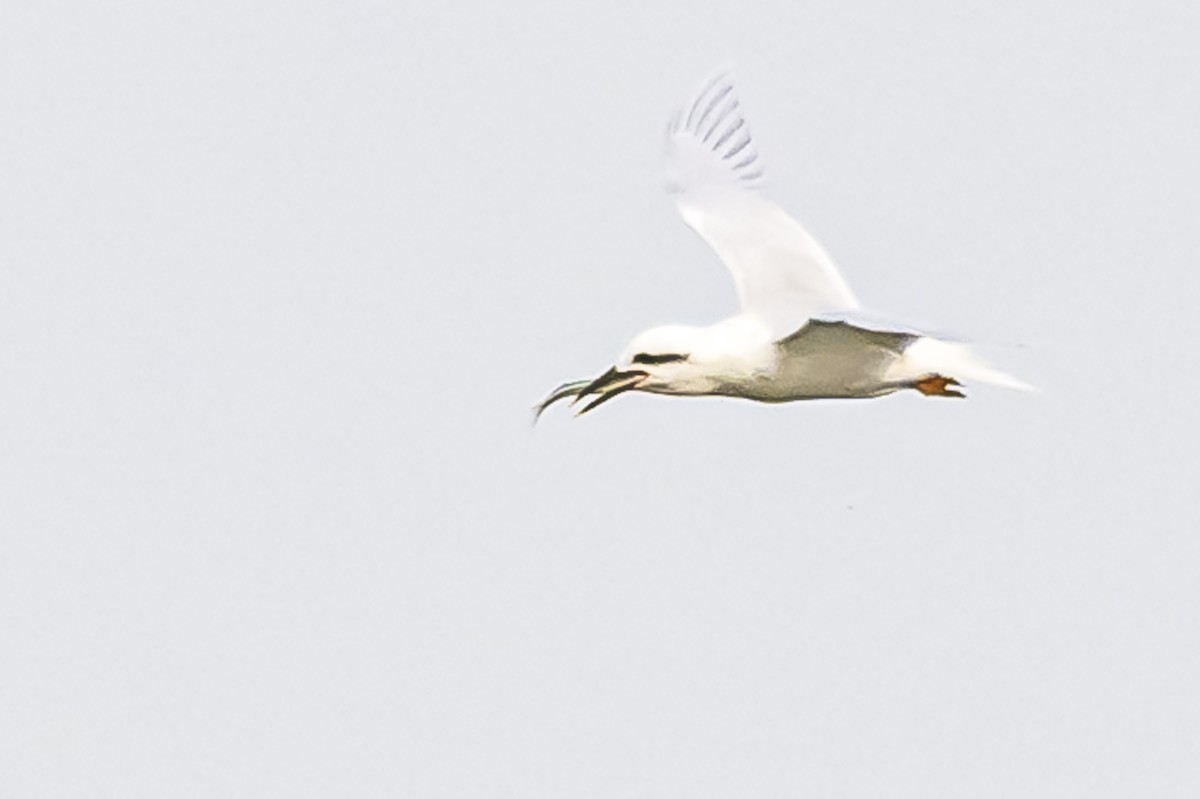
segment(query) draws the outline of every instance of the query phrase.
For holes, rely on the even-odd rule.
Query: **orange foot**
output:
[[[962,385],[957,380],[937,374],[933,374],[917,381],[911,385],[926,396],[939,396],[963,398],[964,394],[949,387]]]

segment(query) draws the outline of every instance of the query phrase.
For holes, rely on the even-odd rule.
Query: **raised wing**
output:
[[[794,331],[808,319],[827,313],[857,309],[860,305],[833,262],[817,241],[784,211],[757,191],[763,177],[761,162],[729,73],[724,71],[705,83],[674,115],[668,128],[666,162],[667,187],[686,223],[704,239],[732,273],[744,312],[758,316],[779,338]]]

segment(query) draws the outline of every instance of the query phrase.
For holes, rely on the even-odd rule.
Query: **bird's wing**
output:
[[[832,395],[871,396],[882,388],[895,364],[902,360],[904,353],[919,337],[903,333],[873,331],[842,322],[826,322],[813,319],[806,323],[797,331],[776,343],[778,355],[774,379],[784,384],[817,385]]]
[[[777,379],[809,380],[815,374],[844,385],[875,381],[885,383],[909,382],[936,373],[969,382],[986,383],[1017,390],[1036,391],[1034,387],[1012,376],[994,369],[963,343],[935,338],[910,330],[884,329],[874,325],[865,327],[853,322],[814,319],[775,344],[779,354]],[[788,370],[795,370],[795,378],[789,378]]]
[[[801,328],[778,342],[776,346],[789,357],[810,358],[817,354],[829,354],[838,357],[850,352],[859,352],[872,349],[895,356],[901,354],[915,341],[921,338],[920,334],[897,331],[874,330],[843,321],[829,321],[813,319],[804,324]]]
[[[793,332],[806,320],[823,313],[858,309],[858,301],[821,245],[786,212],[758,192],[762,177],[762,164],[729,73],[723,71],[708,81],[674,114],[668,129],[666,155],[667,187],[686,223],[711,247],[732,273],[744,312],[758,316],[778,337]]]

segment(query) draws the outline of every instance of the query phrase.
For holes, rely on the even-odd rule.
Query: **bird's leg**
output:
[[[913,382],[911,386],[926,396],[938,396],[964,398],[964,394],[949,387],[960,386],[959,382],[953,378],[937,374],[932,374]]]

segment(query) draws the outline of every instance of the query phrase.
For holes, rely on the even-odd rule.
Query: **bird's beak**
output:
[[[573,396],[572,405],[591,395],[599,395],[579,411],[577,415],[586,413],[602,403],[626,391],[634,389],[648,376],[647,372],[637,370],[619,371],[614,367],[595,380],[582,380],[565,383],[558,387],[541,403],[535,409],[534,423],[548,407],[558,401]]]
[[[581,416],[603,403],[627,391],[635,389],[649,376],[647,372],[638,370],[621,371],[614,367],[580,389],[571,404],[573,406],[590,395],[596,395],[596,398],[582,408],[576,415]]]

